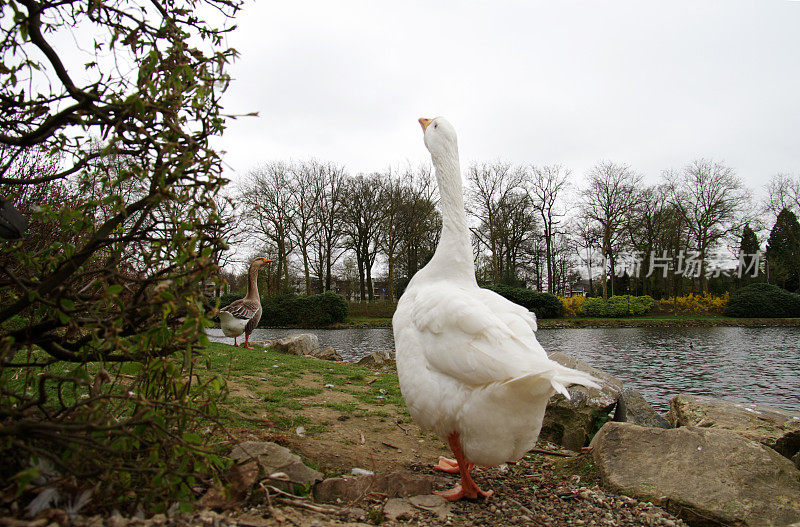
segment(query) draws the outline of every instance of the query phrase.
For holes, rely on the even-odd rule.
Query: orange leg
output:
[[[450,501],[456,501],[463,498],[476,499],[479,497],[489,497],[493,495],[493,491],[482,491],[475,483],[470,474],[473,464],[466,460],[463,452],[458,433],[454,432],[448,438],[448,442],[455,456],[456,465],[461,476],[461,483],[457,485],[451,490],[434,492]],[[440,461],[446,468],[454,468],[449,459],[443,458],[445,462]]]
[[[234,346],[238,346],[237,341],[237,337],[234,337]]]
[[[243,349],[244,348],[250,349],[249,340],[249,334],[246,334],[246,338],[244,343],[242,345]]]

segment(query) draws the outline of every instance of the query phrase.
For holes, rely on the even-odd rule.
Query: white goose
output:
[[[260,256],[251,262],[248,274],[248,284],[246,296],[220,309],[220,326],[225,336],[234,338],[234,345],[237,345],[236,339],[244,332],[246,337],[242,347],[249,348],[249,336],[255,328],[260,320],[262,312],[262,308],[258,291],[257,282],[258,271],[272,260]]]
[[[549,359],[534,335],[537,328],[535,314],[491,291],[480,288],[476,282],[470,238],[463,202],[456,134],[451,124],[440,117],[433,119],[418,119],[424,131],[424,142],[431,154],[438,182],[443,226],[439,243],[431,261],[413,277],[399,301],[393,321],[397,366],[401,390],[412,418],[423,427],[431,429],[450,445],[456,459],[440,458],[436,468],[453,473],[460,473],[461,484],[439,494],[450,500],[491,496],[493,492],[480,490],[469,474],[473,464],[496,465],[519,459],[534,446],[540,431],[547,401],[557,391],[569,397],[566,386],[574,383],[597,387],[589,374],[567,368]]]

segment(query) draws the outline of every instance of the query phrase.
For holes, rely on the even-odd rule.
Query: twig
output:
[[[348,512],[337,507],[329,506],[331,507],[324,507],[308,503],[298,500],[287,498],[278,497],[275,501],[282,503],[302,508],[316,512],[326,514],[333,514],[341,516],[348,515]]]
[[[304,497],[291,494],[271,485],[269,485],[266,487],[276,493],[292,499],[307,500],[310,498]],[[262,487],[264,486],[262,482]]]
[[[532,452],[549,455],[559,456],[564,457],[574,457],[578,454],[573,453],[569,453],[557,451],[554,451],[543,449],[534,448],[529,451]]]
[[[275,513],[273,509],[269,491],[263,483],[264,482],[259,482],[259,484],[263,490],[264,490],[268,509],[270,513],[270,514],[273,518],[275,517]]]
[[[409,430],[401,426],[399,421],[395,421],[396,426],[402,430],[407,436]]]
[[[386,446],[397,450],[401,450],[399,449],[401,448],[394,445],[387,442],[383,442],[383,441],[380,443]]]

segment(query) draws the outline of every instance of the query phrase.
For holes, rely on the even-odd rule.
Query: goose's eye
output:
[[[438,128],[438,123],[435,123],[434,126],[434,128]]]

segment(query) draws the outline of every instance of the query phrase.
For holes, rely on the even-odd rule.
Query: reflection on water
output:
[[[800,411],[800,327],[741,328],[607,328],[585,329],[542,329],[536,334],[547,352],[562,351],[582,360],[620,379],[628,386],[639,390],[654,407],[663,412],[668,410],[668,400],[678,393],[710,396]],[[333,346],[347,360],[356,360],[375,350],[394,350],[391,329],[302,330],[258,329],[251,336],[252,340],[279,339],[291,334],[312,333],[317,335],[322,347]],[[208,332],[212,340],[228,341],[217,328]]]

